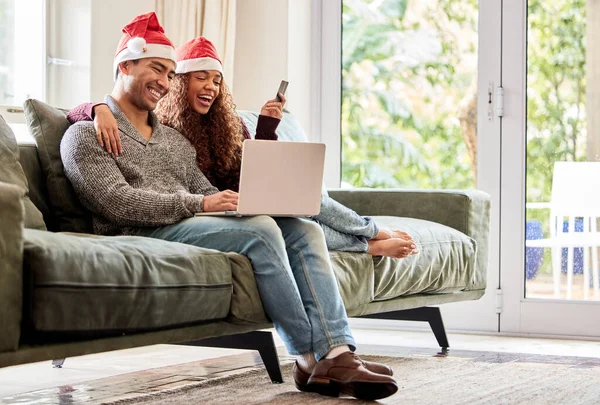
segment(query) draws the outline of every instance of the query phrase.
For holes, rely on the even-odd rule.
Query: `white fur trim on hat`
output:
[[[197,71],[208,70],[214,70],[219,71],[223,76],[223,69],[221,63],[217,60],[213,58],[209,57],[204,57],[202,58],[188,59],[177,62],[176,74],[180,74]]]
[[[139,44],[135,43],[132,47],[125,48],[116,55],[113,66],[114,78],[115,82],[118,75],[118,67],[119,63],[130,60],[136,60],[144,58],[160,58],[169,59],[176,63],[176,56],[175,49],[171,46],[160,44],[144,44],[140,52],[136,52]],[[129,42],[136,40],[138,38],[132,38]]]

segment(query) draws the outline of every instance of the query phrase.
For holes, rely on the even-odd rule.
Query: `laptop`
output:
[[[292,217],[308,217],[316,215],[320,212],[321,198],[325,156],[325,144],[321,143],[277,141],[263,140],[246,140],[243,145],[240,179],[238,207],[236,211],[206,212],[196,213],[197,216],[249,216],[262,215]]]

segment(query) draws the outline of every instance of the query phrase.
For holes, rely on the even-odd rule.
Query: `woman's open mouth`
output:
[[[208,96],[197,96],[197,99],[200,104],[205,107],[210,107],[213,100],[212,97]]]

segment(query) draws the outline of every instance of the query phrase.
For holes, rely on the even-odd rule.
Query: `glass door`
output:
[[[498,331],[498,321],[496,291],[499,284],[498,252],[500,119],[493,98],[500,83],[501,27],[501,3],[472,0],[343,0],[339,2],[323,2],[323,21],[341,21],[340,37],[331,42],[341,44],[341,51],[333,45],[329,50],[327,36],[324,41],[323,62],[324,99],[332,94],[341,96],[339,103],[323,101],[324,106],[338,106],[339,110],[326,110],[323,116],[341,116],[341,129],[325,127],[321,132],[325,134],[341,133],[341,139],[332,139],[327,144],[340,145],[328,158],[338,155],[335,178],[341,179],[341,187],[407,188],[418,189],[461,189],[478,188],[491,194],[493,207],[488,288],[486,295],[478,301],[447,304],[441,308],[447,328],[455,329]],[[338,70],[327,76],[329,66],[341,66],[341,84]],[[341,54],[341,61],[332,57]]]
[[[600,114],[600,46],[598,32],[600,21],[600,3],[589,0],[503,0],[503,49],[502,76],[505,99],[501,151],[501,266],[502,306],[500,330],[505,332],[600,337],[600,300],[598,252],[600,241],[598,221],[600,217]]]

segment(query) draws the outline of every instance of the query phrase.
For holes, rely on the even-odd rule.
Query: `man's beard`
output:
[[[151,112],[156,108],[156,103],[151,102],[145,96],[147,92],[146,85],[142,85],[133,92],[131,101],[134,106],[141,110]]]

